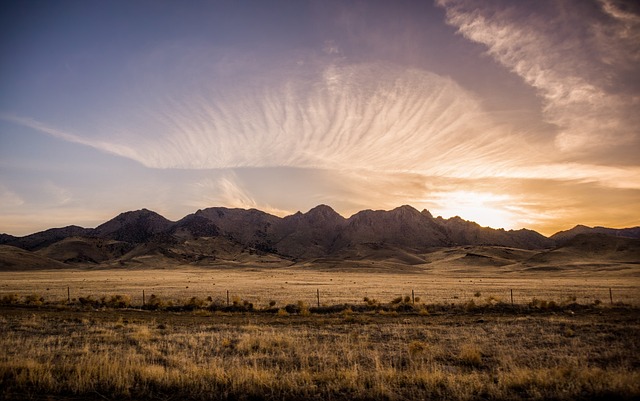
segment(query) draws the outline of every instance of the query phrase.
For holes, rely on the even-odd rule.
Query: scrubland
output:
[[[544,400],[638,399],[640,395],[640,313],[636,283],[628,280],[592,280],[576,277],[534,279],[530,277],[427,277],[414,274],[381,274],[304,272],[235,270],[210,272],[199,277],[196,271],[104,271],[40,272],[6,275],[0,295],[0,399],[119,399],[270,400],[328,399],[375,400],[439,399],[452,400]],[[144,310],[137,291],[147,288]],[[65,283],[70,283],[72,302],[67,302]],[[229,307],[226,303],[224,287],[231,290]],[[317,308],[316,289],[320,289],[321,307]],[[613,287],[614,303],[609,300],[608,286]],[[510,301],[509,289],[514,288],[515,304]]]

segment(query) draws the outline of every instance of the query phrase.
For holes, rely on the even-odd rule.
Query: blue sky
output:
[[[458,216],[494,227],[532,228],[548,234],[580,224],[622,227],[640,224],[640,116],[640,12],[632,1],[541,1],[531,2],[438,0],[433,3],[421,1],[291,1],[273,2],[249,1],[172,2],[156,1],[22,1],[3,4],[0,24],[0,232],[22,235],[52,227],[74,224],[92,227],[123,211],[147,207],[175,220],[200,208],[215,206],[258,208],[280,216],[326,203],[347,217],[360,209],[389,209],[406,203],[445,217]]]

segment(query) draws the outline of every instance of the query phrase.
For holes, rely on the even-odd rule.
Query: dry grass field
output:
[[[481,270],[396,270],[380,266],[339,270],[326,266],[314,269],[310,267],[125,270],[67,270],[0,273],[0,373],[0,399],[124,399],[267,400],[328,399],[372,400],[443,399],[455,400],[638,399],[640,395],[640,295],[637,277],[626,275],[582,275]],[[187,305],[194,296],[200,309],[141,310],[143,289],[148,303],[152,293],[166,305]],[[80,298],[97,300],[120,293],[127,307],[117,309],[80,302]],[[226,305],[227,289],[232,303],[253,304],[254,311],[226,312],[206,305]],[[323,305],[351,304],[331,313],[316,313],[317,289]],[[412,289],[417,298],[415,304],[408,299],[398,303],[397,297],[410,296]],[[285,311],[287,303],[299,306],[292,314]],[[609,287],[614,295],[614,305],[609,302]],[[515,303],[512,307],[509,290],[513,289]],[[69,286],[72,302],[66,303]]]
[[[484,269],[457,271],[421,271],[412,267],[403,269],[380,268],[339,270],[335,269],[289,268],[198,268],[190,267],[177,269],[145,270],[112,269],[98,270],[64,270],[13,272],[0,272],[0,296],[17,293],[23,295],[36,294],[49,301],[66,300],[68,287],[71,298],[120,294],[130,296],[134,305],[142,305],[142,291],[148,296],[152,294],[179,302],[196,297],[226,300],[226,292],[262,307],[274,299],[279,305],[301,301],[316,305],[318,289],[322,304],[356,303],[367,297],[384,302],[413,292],[426,303],[459,303],[482,300],[490,297],[510,303],[512,289],[515,304],[527,304],[534,298],[560,302],[572,299],[579,303],[588,304],[598,300],[610,304],[610,287],[615,301],[640,306],[640,277],[582,274],[567,275],[546,272],[526,273],[506,273]]]

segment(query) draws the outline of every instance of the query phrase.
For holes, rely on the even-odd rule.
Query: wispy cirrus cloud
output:
[[[187,190],[189,199],[186,201],[190,206],[198,208],[205,208],[213,206],[221,206],[233,208],[254,209],[258,209],[279,216],[287,216],[292,212],[273,207],[267,203],[258,201],[242,183],[238,176],[232,171],[228,171],[216,178],[207,178],[193,182]]]
[[[50,126],[42,122],[36,120],[30,117],[19,116],[14,113],[0,113],[0,119],[9,122],[36,130],[62,140],[69,142],[88,146],[101,151],[129,158],[135,160],[139,158],[139,151],[127,145],[114,142],[108,139],[98,139],[84,136],[64,131]]]
[[[544,116],[550,122],[558,126],[559,132],[556,137],[557,148],[567,155],[596,157],[605,162],[632,163],[638,159],[627,149],[640,146],[640,117],[637,112],[640,106],[640,34],[640,9],[631,4],[605,0],[595,2],[573,1],[565,2],[545,1],[529,3],[514,3],[500,0],[480,3],[464,0],[437,0],[438,4],[445,8],[448,23],[456,27],[467,39],[487,45],[488,54],[536,89],[545,101]]]
[[[90,146],[131,159],[151,168],[199,169],[278,166],[327,169],[360,169],[394,171],[419,171],[432,174],[483,175],[531,159],[526,153],[512,152],[524,141],[482,109],[480,100],[450,79],[423,70],[376,62],[348,63],[338,59],[320,60],[306,58],[302,66],[294,62],[282,64],[262,72],[245,65],[246,60],[210,60],[208,65],[198,55],[190,65],[197,70],[211,68],[217,75],[196,85],[184,76],[139,84],[139,93],[123,97],[123,103],[113,110],[103,110],[103,117],[82,125],[91,126],[91,133],[73,134],[32,119],[4,114],[3,119],[41,131],[61,139]],[[152,66],[137,67],[148,71]],[[151,65],[163,60],[152,59]]]

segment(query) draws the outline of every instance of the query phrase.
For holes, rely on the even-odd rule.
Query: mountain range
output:
[[[631,243],[632,251],[640,240],[640,227],[617,229],[581,226],[546,237],[534,231],[525,229],[517,230],[491,229],[457,217],[447,219],[435,218],[427,210],[419,211],[407,205],[388,211],[363,210],[346,219],[327,205],[320,205],[305,213],[297,213],[282,218],[254,209],[239,209],[216,207],[199,210],[175,222],[147,209],[125,212],[93,229],[74,226],[51,229],[22,237],[0,234],[0,268],[9,269],[20,268],[21,263],[38,268],[47,265],[58,268],[66,266],[147,266],[155,264],[170,265],[210,265],[218,263],[258,263],[265,265],[334,260],[339,261],[369,258],[391,260],[403,264],[429,263],[427,254],[446,248],[465,247],[498,247],[549,252],[559,247],[576,245],[572,241],[578,236],[616,237]]]

